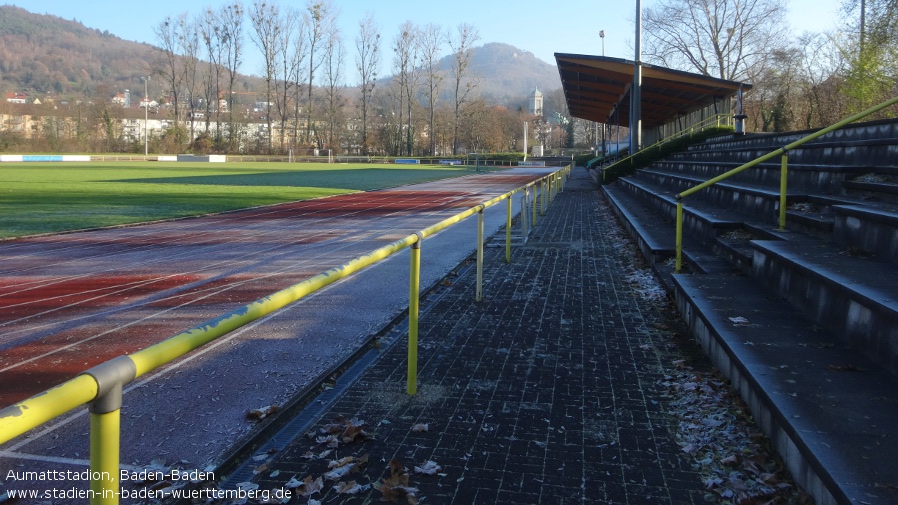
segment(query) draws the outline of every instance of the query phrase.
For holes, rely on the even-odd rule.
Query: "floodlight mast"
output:
[[[630,139],[630,155],[634,154],[642,147],[641,114],[641,87],[642,83],[641,60],[641,41],[642,37],[641,22],[642,18],[641,11],[641,0],[636,0],[636,21],[634,73],[633,89],[631,95]]]

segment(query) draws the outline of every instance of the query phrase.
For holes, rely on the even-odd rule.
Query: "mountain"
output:
[[[2,5],[0,9],[0,91],[27,91],[30,95],[57,94],[88,94],[103,87],[114,91],[143,88],[141,76],[148,76],[157,52],[152,46],[123,40],[109,33],[87,28],[81,22],[65,20],[56,16],[34,14],[16,6]]]
[[[19,7],[4,5],[0,7],[0,93],[25,92],[36,99],[48,94],[66,97],[110,97],[130,88],[134,97],[143,96],[143,76],[153,75],[152,68],[158,68],[162,55],[159,49],[149,44],[124,40],[107,32],[88,28],[80,22],[51,15],[33,13]],[[479,92],[491,103],[513,107],[526,106],[528,98],[536,88],[544,92],[562,88],[556,66],[539,60],[533,54],[503,43],[489,43],[472,50],[471,74],[477,76]],[[240,76],[236,88],[245,91],[262,90],[262,80],[254,76]],[[448,55],[440,61],[441,68],[448,73],[454,56]],[[158,95],[162,87],[153,78],[150,85]],[[444,84],[444,96],[448,97],[448,87],[449,77]]]
[[[489,43],[474,50],[471,61],[471,73],[480,77],[480,82],[478,87],[488,101],[495,103],[506,104],[524,97],[529,97],[536,88],[544,92],[562,88],[559,72],[556,65],[547,63],[539,59],[531,53],[503,43]],[[450,68],[453,57],[449,55],[440,62],[446,69]]]

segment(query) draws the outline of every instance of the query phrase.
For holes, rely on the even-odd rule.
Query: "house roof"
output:
[[[574,117],[602,123],[618,122],[629,125],[629,102],[634,73],[634,62],[623,59],[598,56],[555,53],[556,60],[569,110]],[[642,63],[642,122],[644,127],[655,127],[671,122],[684,115],[714,104],[737,93],[740,86],[747,91],[752,85]],[[619,119],[610,119],[616,109],[619,113]]]

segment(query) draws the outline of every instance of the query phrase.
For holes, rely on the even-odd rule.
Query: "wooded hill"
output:
[[[25,92],[35,99],[50,94],[63,99],[84,97],[107,99],[129,88],[133,97],[143,96],[143,76],[153,75],[153,69],[161,67],[162,52],[152,45],[124,40],[108,32],[89,28],[77,21],[63,19],[54,15],[36,14],[16,6],[2,5],[0,9],[0,92]],[[544,92],[560,89],[561,85],[556,66],[537,59],[533,54],[506,44],[490,43],[474,49],[471,70],[478,80],[478,88],[489,103],[516,108],[526,105],[527,97],[537,88]],[[241,76],[235,88],[244,91],[257,91],[263,88],[262,79],[252,76]],[[440,67],[448,71],[451,55],[442,60]],[[353,76],[347,74],[347,79],[352,82]],[[247,40],[247,49],[253,49]]]

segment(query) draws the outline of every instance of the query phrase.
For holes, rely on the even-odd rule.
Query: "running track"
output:
[[[502,173],[478,175],[393,189],[284,204],[204,217],[122,228],[64,234],[0,242],[0,407],[9,405],[58,384],[103,361],[147,347],[192,326],[298,282],[458,212],[545,175],[547,169],[517,169]]]

